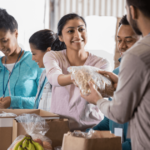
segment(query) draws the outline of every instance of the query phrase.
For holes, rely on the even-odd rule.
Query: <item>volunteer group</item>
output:
[[[85,46],[88,41],[87,30],[87,25],[84,18],[74,13],[67,14],[60,19],[57,26],[57,34],[48,29],[41,30],[36,32],[30,37],[29,42],[31,52],[23,50],[19,45],[17,39],[19,34],[18,31],[18,24],[14,17],[7,13],[5,9],[0,8],[0,49],[4,54],[4,56],[0,58],[0,109],[42,109],[59,115],[69,119],[70,131],[77,130],[88,131],[91,127],[95,130],[109,130],[113,133],[115,133],[117,129],[121,129],[122,135],[122,149],[125,150],[149,150],[150,148],[150,13],[149,8],[150,4],[150,0],[126,0],[126,7],[127,15],[123,16],[118,24],[117,39],[117,48],[120,55],[120,66],[111,73],[109,60],[97,56],[85,51]],[[85,65],[92,66],[101,69],[100,74],[109,76],[113,83],[115,91],[113,96],[107,100],[102,97],[100,92],[95,89],[93,83],[89,82],[91,92],[89,95],[85,96],[80,93],[80,90],[73,79],[71,74],[66,69],[71,66],[83,66]],[[101,113],[104,113],[104,119],[101,118]]]

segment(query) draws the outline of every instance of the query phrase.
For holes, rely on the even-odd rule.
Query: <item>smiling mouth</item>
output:
[[[77,41],[72,41],[72,43],[80,43],[84,41],[85,40],[81,40]]]
[[[3,53],[8,53],[10,51],[8,50],[2,50]]]

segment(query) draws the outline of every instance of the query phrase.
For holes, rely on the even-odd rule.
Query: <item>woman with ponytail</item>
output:
[[[38,64],[39,68],[44,68],[43,60],[43,56],[44,56],[46,52],[51,51],[51,47],[53,43],[56,39],[56,35],[53,31],[46,29],[35,32],[30,38],[29,41],[32,54],[32,59]],[[52,86],[47,80],[46,75],[46,71],[44,70],[41,75],[39,82],[38,88],[35,100],[34,109],[41,109],[46,111],[50,111],[51,101]]]
[[[101,69],[108,70],[110,66],[107,60],[96,56],[84,50],[84,48],[87,42],[87,36],[86,23],[83,17],[73,13],[74,14],[68,14],[62,17],[59,22],[57,27],[58,31],[58,37],[53,44],[52,47],[53,51],[55,49],[60,50],[64,47],[64,50],[56,52],[52,51],[46,53],[43,59],[45,68],[46,68],[46,73],[48,80],[52,85],[52,91],[51,112],[52,112],[65,117],[69,118],[70,130],[84,130],[89,127],[91,127],[99,123],[101,119],[100,113],[97,107],[91,104],[89,104],[80,96],[80,92],[79,88],[74,85],[71,78],[71,74],[68,73],[67,68],[71,66],[80,66],[87,65],[97,67]]]

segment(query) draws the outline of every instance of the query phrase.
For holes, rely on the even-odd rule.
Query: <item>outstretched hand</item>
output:
[[[101,70],[99,70],[98,73],[107,77],[109,77],[109,78],[112,82],[115,90],[116,90],[118,82],[118,76],[112,72]]]
[[[95,106],[98,100],[103,98],[100,93],[96,90],[94,85],[90,80],[89,85],[91,92],[90,94],[86,96],[84,95],[80,92],[82,98],[83,98],[88,101],[88,102],[94,104]]]

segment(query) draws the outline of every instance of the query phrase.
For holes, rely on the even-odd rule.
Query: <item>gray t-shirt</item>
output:
[[[150,148],[150,35],[148,35],[139,41],[129,50],[127,52],[123,58],[121,63],[119,77],[118,85],[116,90],[114,94],[113,100],[111,102],[107,101],[104,99],[98,100],[97,104],[100,109],[105,116],[114,121],[120,123],[124,123],[129,121],[128,134],[129,135],[130,135],[131,140],[132,150],[149,150]]]

